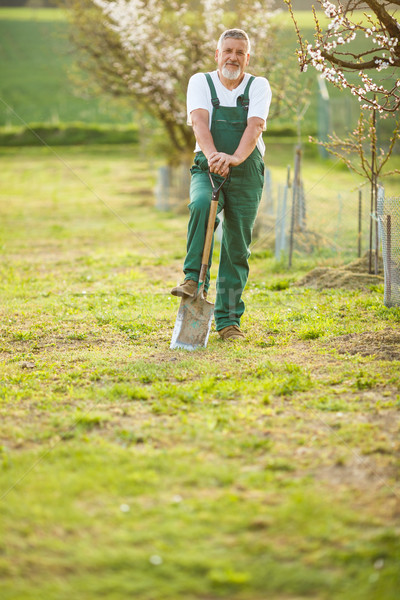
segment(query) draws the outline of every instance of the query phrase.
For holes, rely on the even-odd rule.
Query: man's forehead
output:
[[[222,49],[225,50],[232,48],[241,48],[245,51],[247,51],[247,40],[243,39],[233,38],[229,38],[229,37],[224,39],[221,45]]]

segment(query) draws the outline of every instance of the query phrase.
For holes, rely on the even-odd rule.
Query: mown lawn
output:
[[[212,331],[207,348],[192,353],[168,350],[179,302],[168,291],[180,278],[185,246],[186,211],[157,212],[154,208],[155,167],[136,149],[125,147],[62,148],[56,157],[49,149],[2,149],[1,205],[0,556],[1,599],[63,600],[69,598],[209,600],[214,599],[267,600],[395,600],[399,589],[399,513],[400,310],[383,307],[383,285],[361,290],[316,290],[292,285],[318,261],[314,255],[296,256],[291,272],[266,249],[253,252],[243,325],[247,338],[246,344],[223,344]],[[325,172],[324,190],[352,187],[354,181],[348,173],[307,159],[304,171],[317,182]],[[272,168],[278,169],[279,155],[271,152]],[[325,264],[336,264],[341,256],[324,257]]]

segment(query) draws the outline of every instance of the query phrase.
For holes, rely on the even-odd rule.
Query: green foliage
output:
[[[136,144],[139,138],[137,125],[110,125],[75,123],[53,125],[49,124],[39,124],[33,123],[26,127],[0,128],[0,146],[42,146],[44,143],[51,146],[88,144]]]

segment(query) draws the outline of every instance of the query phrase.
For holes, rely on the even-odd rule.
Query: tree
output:
[[[288,88],[294,86],[293,69],[287,68],[282,52],[281,43],[277,41],[279,25],[271,8],[273,0],[261,2],[250,0],[241,0],[235,12],[229,10],[232,3],[226,0],[199,0],[196,4],[171,0],[66,0],[72,18],[74,42],[84,51],[85,59],[81,65],[92,75],[102,90],[117,96],[128,98],[136,107],[140,107],[161,122],[167,135],[169,153],[193,152],[193,133],[186,123],[186,89],[189,78],[195,72],[215,69],[213,58],[218,37],[226,28],[238,26],[248,32],[252,45],[250,70],[269,78],[273,91],[273,111],[281,114],[283,106],[289,107],[289,100],[296,92],[287,94]]]
[[[400,0],[347,0],[334,4],[328,0],[318,0],[328,19],[327,25],[322,27],[314,7],[315,35],[314,43],[310,43],[303,38],[292,7],[292,0],[284,0],[287,5],[296,30],[299,46],[297,53],[301,71],[306,71],[309,64],[324,77],[340,89],[346,88],[362,102],[361,109],[375,109],[382,113],[394,113],[400,108],[400,83],[399,78],[400,56],[400,24],[395,15],[395,5],[400,6]],[[353,82],[350,73],[355,73],[359,81]],[[364,11],[366,4],[369,9],[368,14]]]
[[[382,177],[400,173],[400,169],[384,172],[383,169],[388,162],[391,156],[400,131],[400,118],[397,120],[389,141],[389,145],[386,150],[378,147],[378,142],[376,116],[376,109],[372,109],[368,116],[361,111],[356,128],[350,133],[346,139],[341,139],[335,134],[328,136],[329,142],[317,141],[318,144],[326,148],[326,150],[343,161],[347,167],[365,179],[370,185],[370,224],[369,247],[369,272],[372,273],[372,254],[374,237],[375,235],[375,274],[378,274],[378,260],[379,246],[378,223],[378,180]],[[369,152],[366,150],[369,145]]]
[[[360,116],[357,126],[347,139],[341,139],[335,134],[329,137],[329,142],[317,142],[343,161],[348,167],[362,176],[370,183],[371,196],[370,225],[370,273],[373,241],[373,232],[375,228],[375,272],[377,272],[379,241],[377,227],[377,197],[378,177],[383,175],[383,170],[393,151],[400,132],[400,119],[396,114],[396,124],[387,150],[378,147],[376,120],[377,112],[388,116],[397,112],[400,106],[400,82],[398,78],[400,63],[400,24],[394,14],[394,5],[400,5],[400,0],[349,0],[335,4],[327,0],[318,0],[329,21],[323,30],[314,7],[315,36],[314,45],[304,40],[293,11],[292,0],[284,0],[287,5],[296,30],[299,46],[297,53],[301,71],[306,71],[309,64],[315,68],[327,80],[340,89],[348,88],[360,102]],[[358,12],[366,6],[372,11],[372,15]],[[364,147],[369,138],[370,152],[369,158]],[[365,109],[371,110],[370,119],[366,119]],[[351,73],[355,73],[359,82],[352,81]],[[359,160],[358,165],[354,159],[356,155]],[[360,35],[366,42],[360,42]]]

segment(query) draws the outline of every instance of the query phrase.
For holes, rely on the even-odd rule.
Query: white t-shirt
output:
[[[198,109],[204,109],[209,111],[209,125],[211,129],[212,114],[213,108],[211,100],[211,92],[206,77],[204,73],[197,73],[190,78],[187,91],[187,124],[192,126],[191,117],[191,111]],[[253,117],[258,117],[264,120],[264,131],[266,128],[266,122],[269,110],[271,99],[271,91],[269,83],[267,79],[263,77],[256,77],[251,84],[249,92],[249,103],[248,118]],[[236,107],[238,97],[243,94],[251,74],[245,73],[243,80],[237,88],[230,90],[223,85],[220,81],[217,70],[210,73],[221,106]],[[262,156],[264,155],[265,147],[261,133],[257,142],[257,146]],[[197,142],[196,141],[195,153],[201,150]]]

